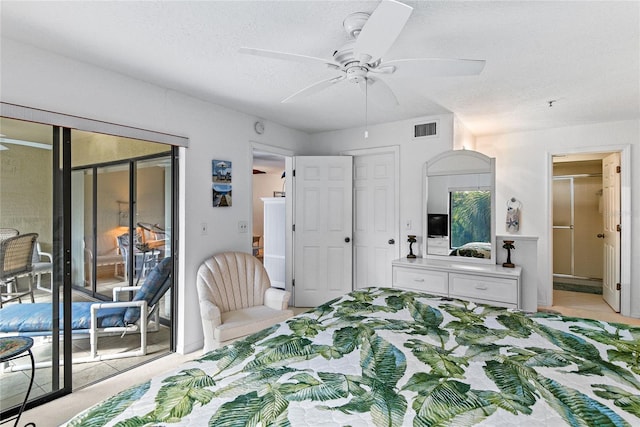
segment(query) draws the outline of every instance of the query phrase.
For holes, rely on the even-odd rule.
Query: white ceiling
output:
[[[312,83],[334,76],[335,72],[317,66],[238,54],[239,47],[246,46],[328,58],[348,39],[341,22],[351,12],[372,12],[379,2],[347,1],[158,1],[124,2],[64,1],[33,2],[1,0],[1,36],[23,42],[266,119],[308,132],[356,127],[364,125],[364,97],[356,85],[340,84],[293,104],[280,104],[281,100]],[[640,1],[527,1],[405,1],[415,9],[401,34],[384,59],[427,57],[486,59],[486,66],[480,76],[430,78],[398,72],[385,78],[398,97],[401,106],[388,111],[369,105],[368,120],[370,124],[450,112],[456,113],[474,134],[481,135],[589,123],[640,118]],[[557,100],[551,108],[547,105],[549,100]]]

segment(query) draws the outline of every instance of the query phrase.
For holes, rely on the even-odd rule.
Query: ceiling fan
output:
[[[394,106],[399,104],[394,92],[380,76],[393,74],[398,68],[412,68],[418,71],[424,76],[449,76],[478,75],[485,66],[485,60],[430,58],[414,58],[386,61],[382,59],[400,34],[413,11],[412,7],[394,0],[383,0],[372,13],[358,12],[348,15],[343,23],[344,29],[352,39],[335,51],[331,60],[310,56],[253,48],[241,47],[239,53],[278,59],[322,65],[338,72],[337,76],[314,83],[284,99],[282,103],[293,102],[344,81],[357,84],[373,102],[382,106]]]

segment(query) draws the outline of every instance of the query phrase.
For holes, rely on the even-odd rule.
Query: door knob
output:
[[[602,233],[597,234],[597,237],[600,238],[604,239],[605,237],[606,236]]]
[[[392,245],[395,244],[395,240],[393,238],[388,240],[388,244]]]
[[[347,237],[343,240],[347,243],[351,242],[350,241],[350,238],[348,237]]]

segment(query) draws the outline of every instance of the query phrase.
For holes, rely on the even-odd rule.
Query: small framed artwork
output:
[[[212,207],[223,207],[232,206],[232,162],[225,160],[218,160],[214,159],[212,162]]]

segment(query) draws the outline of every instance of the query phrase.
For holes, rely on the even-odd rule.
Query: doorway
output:
[[[552,243],[553,292],[554,304],[562,300],[564,305],[573,301],[578,310],[586,299],[581,294],[594,294],[605,302],[604,307],[613,312],[621,312],[622,269],[623,261],[621,246],[621,227],[622,220],[620,174],[620,152],[595,152],[552,156]],[[612,184],[611,162],[617,163],[613,170],[613,180],[618,182],[617,186]]]
[[[387,285],[391,279],[391,261],[399,257],[399,226],[398,222],[399,198],[399,150],[397,146],[357,150],[342,153],[336,158],[343,160],[346,155],[353,157],[353,180],[350,186],[354,197],[349,199],[349,212],[353,207],[353,216],[349,216],[348,224],[356,227],[353,231],[341,236],[335,247],[354,241],[347,271],[353,271],[353,276],[349,275],[349,289],[377,285]],[[293,200],[293,162],[304,158],[297,158],[281,149],[254,142],[252,151],[253,161],[253,230],[254,254],[264,257],[268,245],[265,239],[264,212],[259,209],[265,204],[261,197],[285,196],[285,211],[284,232],[286,275],[285,289],[292,292],[295,304],[314,306],[323,302],[329,297],[325,294],[319,295],[315,305],[305,301],[293,285],[293,266],[301,250],[293,252],[293,205],[301,206]],[[342,211],[334,201],[323,206],[333,206],[329,217],[336,218],[335,212]],[[303,289],[308,278],[301,276],[296,278],[296,283]],[[299,239],[305,227],[302,222],[295,225]],[[298,213],[298,222],[316,216]],[[303,167],[294,178],[299,181],[302,174],[306,175]],[[275,166],[272,178],[268,177],[270,168]],[[265,190],[261,190],[265,181],[271,181]],[[341,279],[335,277],[332,283],[342,283]],[[317,203],[317,197],[311,197],[310,202]],[[332,167],[333,175],[341,168]],[[336,198],[337,191],[334,187],[331,193]],[[318,172],[321,168],[313,167],[309,169]],[[298,202],[304,199],[297,197]],[[334,228],[339,228],[337,223]]]
[[[291,161],[291,156],[284,155],[282,151],[274,147],[258,146],[255,142],[252,151],[253,164],[252,171],[252,219],[251,224],[252,240],[252,252],[263,264],[273,286],[291,291],[290,269],[292,268],[291,252],[288,248],[288,243],[291,239],[290,224],[287,213],[291,203],[291,195],[287,191],[287,163]]]

